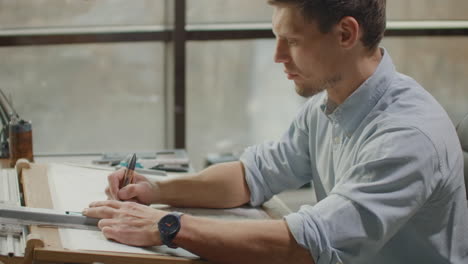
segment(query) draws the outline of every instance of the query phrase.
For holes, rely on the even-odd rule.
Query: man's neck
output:
[[[383,57],[383,52],[379,47],[376,51],[366,55],[365,56],[355,57],[348,60],[349,63],[344,63],[342,69],[342,77],[341,81],[331,88],[327,90],[328,94],[328,100],[332,101],[335,105],[340,105],[371,76],[375,72]]]

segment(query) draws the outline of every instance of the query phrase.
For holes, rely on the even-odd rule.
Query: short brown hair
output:
[[[386,0],[268,0],[269,3],[273,5],[282,3],[287,4],[294,4],[299,7],[305,19],[317,21],[319,28],[322,33],[328,33],[334,25],[336,25],[343,17],[348,16],[354,17],[360,25],[363,31],[363,36],[361,40],[366,47],[371,50],[377,48],[384,35],[386,24]]]

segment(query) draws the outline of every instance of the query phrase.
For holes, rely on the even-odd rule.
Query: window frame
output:
[[[173,20],[169,26],[134,26],[88,27],[75,27],[55,29],[24,29],[18,30],[8,29],[0,30],[0,47],[23,46],[84,44],[97,43],[142,42],[164,42],[168,45],[172,45],[171,52],[167,54],[167,59],[164,67],[168,77],[166,90],[170,94],[166,119],[168,148],[186,148],[186,64],[187,42],[192,41],[211,41],[261,39],[274,39],[270,23],[237,23],[209,25],[187,25],[186,19],[187,7],[186,0],[175,0],[170,4],[166,2],[168,13],[173,15]],[[422,20],[418,21],[388,21],[385,37],[445,36],[468,36],[468,21],[461,20],[457,21],[445,20]]]

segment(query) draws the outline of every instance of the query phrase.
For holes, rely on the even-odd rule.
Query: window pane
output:
[[[468,63],[468,49],[459,47],[468,47],[468,37],[407,37],[405,38],[385,38],[383,44],[389,51],[393,59],[398,71],[410,76],[416,80],[427,90],[431,93],[446,110],[454,123],[457,124],[468,111],[468,90],[466,85],[468,82]]]
[[[234,23],[236,22],[241,23],[264,22],[271,23],[272,7],[267,4],[267,1],[237,0],[187,0],[187,24],[194,24],[219,23]]]
[[[388,19],[393,20],[468,20],[468,13],[465,11],[468,10],[468,1],[464,0],[409,0],[391,0],[387,2],[387,9]]]
[[[86,1],[66,0],[0,0],[0,28],[47,27],[91,26],[126,25],[163,25],[165,9],[164,4],[165,0],[90,0]]]
[[[277,140],[286,130],[293,119],[304,99],[296,95],[293,84],[285,78],[282,66],[273,63],[274,40],[259,40],[253,41],[192,42],[188,46],[187,107],[187,148],[196,168],[203,168],[204,159],[208,153],[217,153],[229,151],[242,151],[244,147],[270,140]]]
[[[237,0],[187,0],[188,13],[187,14],[187,20],[189,24],[219,23],[248,22],[271,22],[272,9],[267,3],[267,1]],[[387,12],[389,20],[468,20],[468,1],[464,0],[392,0],[387,2]]]
[[[76,45],[0,48],[0,56],[3,61],[0,72],[1,88],[12,97],[13,103],[22,118],[33,121],[34,152],[39,153],[80,153],[114,151],[145,150],[165,147],[164,136],[165,109],[164,98],[164,71],[163,66],[164,43],[146,43],[130,44],[124,43],[108,45]]]

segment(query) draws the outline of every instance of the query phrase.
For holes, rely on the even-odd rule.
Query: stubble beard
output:
[[[303,97],[307,98],[311,97],[328,89],[332,88],[342,79],[341,75],[338,74],[334,76],[325,80],[320,81],[313,83],[295,83],[295,89],[297,94]]]

